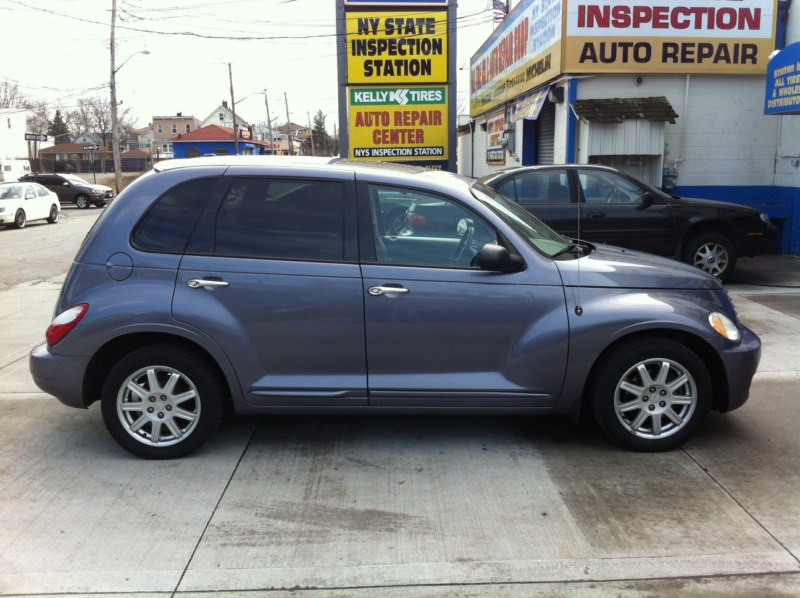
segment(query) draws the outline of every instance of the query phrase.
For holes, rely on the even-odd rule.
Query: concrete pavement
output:
[[[97,404],[87,411],[70,409],[38,391],[27,373],[27,354],[49,323],[62,276],[0,291],[0,560],[0,595],[102,594],[164,596],[263,594],[300,597],[493,596],[621,596],[686,595],[793,596],[800,593],[800,351],[800,259],[783,256],[743,260],[729,289],[742,319],[760,335],[765,349],[748,404],[730,415],[711,414],[697,438],[678,451],[656,455],[628,453],[611,445],[597,432],[559,419],[506,417],[232,417],[200,452],[181,461],[142,462],[119,449],[105,431]]]

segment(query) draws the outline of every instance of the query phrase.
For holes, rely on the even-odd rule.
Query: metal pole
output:
[[[312,156],[316,155],[315,151],[315,147],[313,135],[313,130],[311,126],[310,112],[307,112],[307,117],[309,125],[309,132],[311,139],[312,152]]]
[[[232,69],[230,61],[228,64],[229,70],[230,89],[231,103],[231,108],[233,116],[233,131],[235,150],[235,155],[238,157],[239,153],[238,132],[237,127],[233,86],[232,75]]]
[[[292,131],[291,122],[289,116],[288,101],[286,92],[284,92],[285,103],[287,120],[287,124],[289,147],[289,155],[294,155],[292,136]]]
[[[264,93],[265,103],[267,118],[268,129],[270,149],[270,154],[274,155],[274,148],[272,128],[271,124],[270,113],[268,104],[267,91],[268,90],[264,89]]]

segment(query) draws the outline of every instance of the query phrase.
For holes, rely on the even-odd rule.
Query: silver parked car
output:
[[[329,411],[474,411],[578,416],[590,412],[610,438],[636,451],[672,450],[695,433],[709,410],[730,411],[744,404],[760,357],[760,339],[738,321],[732,304],[718,279],[685,264],[623,249],[571,242],[489,187],[452,174],[398,166],[280,157],[218,157],[164,162],[129,186],[99,219],[79,251],[66,280],[44,343],[32,349],[29,365],[38,386],[68,405],[85,408],[99,399],[105,423],[115,440],[132,453],[149,458],[179,457],[197,448],[217,428],[226,405],[241,413]],[[421,209],[398,231],[386,216],[401,200]]]

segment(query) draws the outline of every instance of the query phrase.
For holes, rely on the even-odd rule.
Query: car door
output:
[[[563,168],[537,168],[518,172],[502,181],[496,188],[498,192],[518,203],[557,231],[572,239],[578,235],[579,213],[578,196],[571,187],[567,169]]]
[[[203,331],[220,345],[237,371],[245,400],[253,404],[281,406],[360,405],[367,404],[362,285],[358,261],[352,174],[324,180],[312,177],[235,176],[218,202],[211,202],[202,217],[180,264],[173,303],[174,317]]]
[[[68,188],[63,185],[64,180],[54,175],[37,175],[36,182],[37,182],[56,194],[58,197],[60,202],[64,203],[69,201],[69,193]]]
[[[359,186],[359,199],[368,373],[370,404],[378,406],[473,407],[548,407],[555,401],[563,382],[567,355],[568,333],[563,289],[554,265],[531,263],[521,272],[503,274],[483,271],[471,264],[473,256],[487,243],[501,242],[497,229],[482,216],[451,197],[372,183]],[[413,199],[413,207],[426,207],[428,211],[409,208],[409,226],[399,234],[384,228],[382,201],[400,194]],[[414,219],[420,211],[424,218]]]
[[[668,256],[674,255],[677,246],[672,209],[638,182],[619,173],[601,169],[577,168],[576,172],[581,193],[581,238],[596,243],[603,243]]]
[[[49,210],[49,206],[45,206],[44,199],[38,196],[33,185],[29,184],[25,184],[23,188],[24,207],[26,214],[27,220],[34,220],[44,218],[48,215]]]

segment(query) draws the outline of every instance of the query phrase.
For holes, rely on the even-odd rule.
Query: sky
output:
[[[321,109],[329,131],[338,126],[337,67],[335,37],[336,0],[117,0],[116,58],[117,99],[129,110],[139,128],[149,125],[153,117],[180,113],[203,120],[225,100],[230,102],[229,63],[238,114],[251,123],[266,122],[265,94],[273,124],[281,125],[287,121],[287,103],[290,121],[307,125]],[[79,98],[109,98],[111,9],[113,0],[0,0],[0,21],[4,52],[0,67],[0,80],[16,84],[27,97],[66,110],[74,108]],[[457,0],[457,113],[469,112],[469,59],[493,31],[491,0]]]

